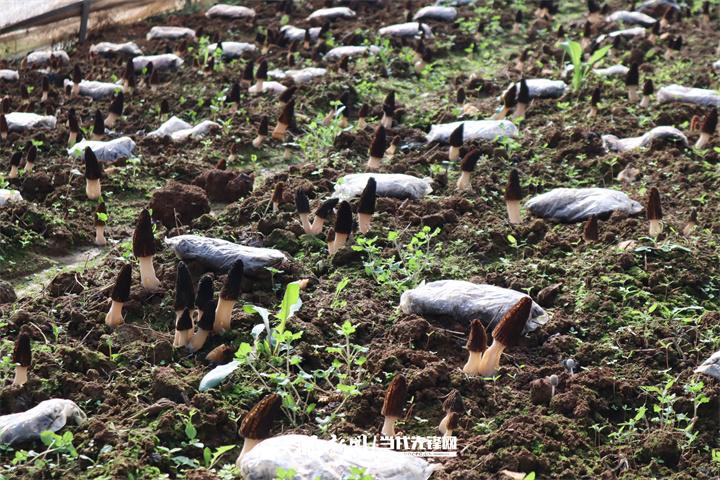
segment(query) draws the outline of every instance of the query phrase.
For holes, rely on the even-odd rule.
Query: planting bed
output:
[[[425,69],[416,70],[418,40],[381,38],[378,28],[407,21],[408,5],[399,1],[346,1],[358,16],[331,22],[322,47],[297,48],[294,67],[327,67],[325,76],[296,87],[295,120],[284,143],[268,137],[259,149],[252,144],[262,117],[268,115],[271,132],[283,107],[274,93],[252,95],[244,89],[236,112],[222,101],[240,79],[249,57],[258,60],[266,42],[268,68],[288,70],[288,42],[256,35],[286,25],[309,27],[308,15],[329,2],[307,1],[242,3],[256,11],[255,21],[206,18],[204,10],[152,18],[136,24],[90,32],[87,44],[69,48],[70,61],[53,80],[47,102],[40,102],[43,73],[10,59],[1,68],[19,69],[21,82],[32,87],[28,101],[20,98],[18,83],[0,83],[0,96],[9,96],[12,110],[57,114],[57,128],[11,135],[0,144],[0,188],[19,189],[25,201],[0,206],[0,415],[22,412],[51,397],[73,400],[88,416],[85,425],[68,424],[50,447],[38,439],[0,447],[0,478],[184,478],[191,479],[240,478],[234,465],[243,443],[237,428],[251,407],[272,391],[283,396],[282,415],[272,424],[273,435],[296,433],[344,439],[380,433],[384,391],[395,375],[407,378],[407,401],[396,429],[406,436],[436,436],[444,399],[457,388],[466,406],[456,430],[457,457],[427,459],[443,467],[432,479],[541,478],[716,478],[720,473],[720,388],[716,380],[693,370],[720,347],[718,209],[720,139],[716,133],[704,149],[692,148],[700,132],[689,130],[692,117],[708,115],[708,107],[652,101],[647,109],[628,101],[623,77],[588,76],[575,90],[563,71],[569,59],[559,43],[582,38],[587,12],[585,2],[566,1],[549,20],[534,17],[538,2],[480,0],[457,8],[458,17],[450,22],[427,20],[434,35],[421,41],[430,52]],[[284,251],[288,261],[243,280],[230,331],[212,336],[196,355],[173,347],[176,255],[164,240],[185,233]],[[184,63],[176,72],[161,72],[157,90],[148,89],[138,71],[138,89],[125,95],[125,112],[107,138],[130,136],[136,144],[133,158],[103,165],[102,191],[107,210],[106,247],[94,247],[96,206],[85,194],[84,161],[67,155],[67,110],[72,107],[89,135],[96,108],[106,115],[111,101],[67,96],[60,85],[78,64],[85,80],[113,82],[123,78],[126,60],[90,56],[90,44],[135,41],[147,56],[179,50]],[[449,278],[524,292],[546,310],[549,320],[506,350],[494,377],[474,377],[464,374],[469,321],[449,316],[418,316],[399,308],[401,294],[419,284]],[[395,154],[385,156],[379,171],[430,179],[432,191],[419,200],[379,197],[369,234],[352,233],[346,247],[329,257],[324,233],[305,235],[294,206],[296,190],[306,190],[312,209],[331,196],[339,177],[365,172],[369,149],[388,92],[395,91],[395,122],[386,139],[400,138]],[[635,38],[615,42],[600,66],[640,64],[640,84],[652,78],[656,89],[671,84],[717,90],[718,11],[706,25],[696,5],[661,31],[683,37],[682,50],[666,60],[667,39]],[[623,191],[644,207],[652,186],[660,190],[664,231],[650,237],[645,214],[615,214],[599,221],[599,240],[583,242],[583,223],[566,224],[535,218],[524,208],[520,225],[508,223],[504,193],[511,170],[518,169],[524,200],[556,188],[604,187]],[[474,147],[481,151],[468,191],[455,190],[461,162],[448,162],[448,145],[424,142],[431,125],[493,116],[503,90],[523,76],[517,62],[523,55],[525,78],[564,79],[568,85],[562,98],[534,100],[513,139],[464,142],[460,158]],[[250,354],[262,320],[249,304],[277,313],[288,284],[302,280],[301,307],[287,320],[286,331],[296,333],[287,350]],[[153,212],[159,291],[143,290],[131,242],[136,220],[143,207]],[[144,137],[161,125],[161,100],[168,100],[170,113],[194,125],[208,118],[220,124],[209,136],[180,143]],[[625,153],[606,153],[601,136],[638,137],[658,126],[674,126],[687,135],[690,148],[664,139]],[[123,325],[113,330],[104,323],[116,277],[124,264],[133,263],[133,281]],[[215,388],[199,392],[200,381],[214,366],[204,357],[223,343],[241,366]],[[206,68],[207,45],[221,40],[256,43],[257,53]],[[13,346],[20,331],[30,334],[33,358],[26,385],[13,386]],[[378,45],[377,54],[352,58],[346,65],[321,61],[322,51],[341,45]],[[9,158],[32,140],[39,154],[33,171],[8,180]],[[145,39],[153,25],[194,28],[198,39],[184,43]],[[349,126],[343,129],[340,116],[326,118],[342,98],[349,99]],[[590,95],[597,86],[603,88],[597,116],[590,116]],[[622,184],[616,176],[630,165],[639,171],[633,180]],[[208,268],[187,261],[195,285]],[[356,128],[361,105],[369,105],[368,126]],[[593,38],[621,27],[600,23],[593,26]],[[682,232],[695,209],[698,227],[687,235]],[[631,8],[628,2],[609,0],[609,12]],[[213,272],[216,296],[227,273]],[[525,12],[518,31],[512,31],[518,8]],[[231,173],[236,177],[229,186],[216,180]],[[289,470],[276,472],[279,478],[298,478]],[[413,14],[424,4],[410,1]],[[272,198],[279,181],[285,189]],[[225,174],[214,168],[224,160]],[[468,98],[458,103],[459,88]]]

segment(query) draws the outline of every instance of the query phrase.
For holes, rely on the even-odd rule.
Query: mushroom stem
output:
[[[457,182],[456,186],[457,190],[472,190],[471,183],[471,172],[467,171],[461,171],[461,174]]]
[[[380,157],[370,156],[366,165],[367,169],[371,169],[375,170],[380,168],[381,164],[381,159]]]
[[[160,282],[157,278],[155,272],[153,262],[153,256],[149,256],[145,257],[139,257],[140,274],[142,287],[149,290],[154,290],[159,288]]]
[[[174,335],[173,347],[177,348],[188,345],[189,340],[189,333],[192,330],[178,330],[177,327],[179,320],[183,313],[183,310],[176,310],[176,316],[175,325],[176,327]]]
[[[88,199],[93,200],[97,200],[101,195],[101,183],[99,179],[86,179],[86,194]]]
[[[643,108],[648,108],[650,104],[650,96],[648,95],[643,95],[641,100],[640,105]]]
[[[13,381],[13,385],[23,386],[27,382],[28,378],[28,371],[29,367],[17,365],[15,369],[15,376]]]
[[[482,357],[476,371],[477,375],[485,377],[491,376],[495,373],[499,366],[501,356],[506,346],[502,344],[499,341],[495,340],[485,352]]]
[[[230,329],[232,312],[236,300],[228,300],[221,297],[220,298],[216,308],[215,317],[215,321],[213,327],[214,332],[221,333]]]
[[[95,229],[96,231],[95,240],[95,244],[98,246],[105,246],[107,243],[106,239],[104,235],[104,229],[105,229],[104,225],[97,225]]]
[[[278,122],[272,133],[272,138],[276,140],[281,140],[283,139],[289,124],[285,124],[281,122]]]
[[[521,223],[520,202],[519,200],[506,200],[506,207],[508,215],[509,222],[512,224],[517,224]]]
[[[448,432],[447,426],[449,419],[449,414],[446,413],[446,414],[441,421],[438,427],[438,429],[443,436]]]
[[[367,213],[358,213],[358,217],[359,229],[360,233],[365,234],[369,231],[371,224],[372,219],[372,215]]]
[[[358,119],[357,124],[357,129],[360,130],[361,130],[365,128],[367,124],[366,121],[364,117],[362,117]]]
[[[195,352],[199,350],[203,347],[209,336],[210,332],[202,329],[198,329],[194,334],[187,345],[187,349],[191,352]]]
[[[254,93],[263,93],[264,81],[263,79],[257,79],[256,83],[251,87],[249,88],[249,92]]]
[[[628,99],[631,103],[637,103],[639,99],[638,94],[638,86],[634,85],[628,85],[627,87]]]
[[[114,328],[124,323],[124,320],[122,314],[123,303],[113,300],[110,309],[106,315],[105,320],[106,325]]]
[[[240,453],[236,462],[236,466],[240,467],[240,462],[244,455],[249,452],[258,444],[263,440],[261,439],[257,439],[245,438],[244,440],[243,447]]]
[[[700,136],[695,145],[695,149],[700,149],[705,148],[705,147],[708,143],[711,137],[711,134],[703,132],[700,135]]]
[[[115,124],[118,118],[117,114],[110,112],[106,118],[104,122],[106,127],[110,128],[114,127]]]
[[[592,108],[591,106],[589,113],[588,112],[588,117],[596,117],[598,112],[597,108],[593,106]]]
[[[663,225],[661,221],[662,220],[649,220],[649,234],[652,236],[658,236],[663,230]]]
[[[381,431],[382,435],[390,437],[395,436],[395,423],[400,417],[385,416],[383,426]]]
[[[381,121],[381,125],[387,129],[391,128],[392,126],[393,121],[393,117],[386,116],[388,115],[384,113],[382,118]]]
[[[68,147],[70,147],[74,146],[77,140],[77,132],[70,132],[69,134],[68,143]]]
[[[265,140],[266,136],[262,135],[258,135],[253,139],[252,144],[254,148],[260,148],[260,147]]]
[[[492,117],[493,120],[501,120],[505,118],[509,112],[511,110],[507,107],[502,107],[504,108],[500,111],[494,114]]]
[[[18,177],[18,170],[17,166],[13,165],[12,165],[8,174],[8,177],[6,178],[13,179]]]
[[[26,162],[24,169],[26,173],[28,173],[32,172],[34,165],[34,164],[30,162]]]
[[[455,161],[459,158],[460,154],[460,147],[450,146],[448,154],[448,157],[450,161]]]
[[[91,140],[96,141],[100,141],[103,139],[103,135],[101,134],[92,133],[91,136]]]
[[[46,91],[45,90],[42,94],[41,98],[41,102],[46,102],[48,98],[48,92]]]
[[[71,91],[71,95],[72,97],[76,97],[79,95],[80,91],[80,84],[78,83],[73,83],[73,85]]]
[[[313,222],[310,227],[310,233],[317,235],[321,232],[324,225],[325,219],[321,217],[316,216],[313,221]]]
[[[514,118],[518,118],[525,117],[528,105],[524,103],[518,103],[512,116]]]
[[[349,235],[345,233],[338,233],[336,232],[335,238],[333,246],[334,251],[332,252],[334,253],[341,249],[345,247]]]
[[[472,376],[476,376],[480,374],[481,361],[483,354],[482,352],[469,351],[469,356],[467,361],[462,370],[468,375]]]
[[[312,226],[310,225],[309,218],[309,214],[307,213],[300,213],[299,216],[303,229],[306,234],[312,234]]]

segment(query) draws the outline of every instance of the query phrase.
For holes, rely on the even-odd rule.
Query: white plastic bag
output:
[[[222,51],[222,59],[233,59],[240,58],[246,54],[257,52],[257,47],[253,44],[242,42],[225,41],[221,43]],[[207,46],[209,54],[213,54],[217,48],[217,43],[214,43]]]
[[[99,100],[105,98],[112,97],[117,91],[123,91],[123,87],[118,84],[95,81],[83,80],[80,83],[79,95],[92,98],[94,100]],[[71,85],[74,83],[69,79],[64,79],[64,85]]]
[[[594,215],[600,218],[608,218],[613,211],[621,211],[631,215],[641,212],[643,208],[641,204],[629,198],[624,192],[603,188],[558,188],[534,197],[525,203],[525,207],[535,216],[563,223],[574,223],[584,221]]]
[[[529,97],[532,99],[556,99],[562,97],[565,93],[567,86],[562,80],[540,79],[534,78],[525,80],[528,87]],[[520,82],[516,82],[516,89],[520,89]],[[505,90],[506,93],[512,87],[512,83]]]
[[[121,137],[110,141],[95,141],[85,139],[77,143],[72,147],[68,149],[68,153],[72,156],[78,158],[83,158],[85,147],[90,147],[93,151],[99,161],[106,162],[113,162],[117,160],[131,158],[133,154],[136,144],[130,137]]]
[[[138,56],[144,54],[136,43],[132,42],[119,43],[105,42],[100,42],[100,43],[92,45],[89,52],[92,54],[110,57],[120,54],[130,56]]]
[[[645,0],[637,9],[638,11],[643,12],[653,11],[656,8],[660,6],[663,7],[670,7],[680,12],[680,6],[676,1],[672,0]]]
[[[8,126],[8,130],[11,132],[22,132],[27,130],[40,129],[46,129],[50,130],[55,129],[57,121],[56,117],[49,115],[46,116],[33,113],[23,112],[12,112],[5,115]]]
[[[452,22],[457,16],[457,11],[455,7],[432,6],[426,6],[417,11],[413,17],[413,21],[425,21],[430,20],[445,21]]]
[[[298,479],[341,480],[350,477],[352,468],[365,469],[365,473],[376,480],[427,480],[440,466],[430,464],[418,457],[408,455],[388,449],[353,446],[302,435],[284,435],[263,440],[243,456],[239,463],[242,477],[247,480],[275,480],[279,468],[292,469]]]
[[[624,78],[629,70],[629,68],[622,65],[614,65],[609,67],[598,69],[593,69],[593,72],[597,75],[603,77],[622,77]]]
[[[705,106],[713,106],[720,107],[720,93],[714,90],[685,87],[675,84],[661,87],[657,94],[657,99],[659,103],[667,103],[671,102],[693,104]]]
[[[442,124],[432,125],[430,131],[426,136],[428,143],[435,141],[445,143],[448,141],[451,134],[460,124],[464,124],[463,131],[463,141],[480,140],[495,141],[507,137],[514,138],[520,133],[517,128],[510,120],[469,120]]]
[[[69,419],[74,420],[77,425],[82,425],[87,419],[86,415],[74,402],[64,399],[52,399],[41,402],[31,409],[20,413],[0,416],[0,443],[9,444],[31,440],[39,437],[42,432],[48,430],[56,432],[64,427]]]
[[[376,46],[342,46],[340,47],[336,47],[327,52],[323,58],[326,61],[337,61],[344,57],[353,57],[365,55],[373,55],[379,52],[380,48]]]
[[[632,137],[624,139],[620,139],[616,136],[612,135],[602,135],[603,147],[609,152],[624,152],[643,147],[648,147],[656,139],[669,139],[680,143],[687,147],[688,141],[685,135],[679,130],[673,127],[665,126],[656,127],[639,137]]]
[[[372,173],[361,173],[357,174],[351,174],[341,177],[335,185],[333,196],[344,200],[348,200],[359,197],[366,186],[368,181],[372,176],[376,181],[376,195],[379,197],[388,197],[402,199],[410,199],[417,200],[432,192],[431,179],[427,178],[420,178],[404,174]]]
[[[19,79],[19,75],[18,71],[14,70],[4,69],[0,69],[0,80],[8,82],[17,82]]]
[[[488,330],[492,330],[508,310],[522,298],[528,295],[517,291],[486,284],[475,284],[470,282],[458,280],[441,280],[424,284],[403,293],[400,300],[400,308],[404,313],[425,316],[449,316],[464,322],[469,322],[475,319],[481,320]],[[547,323],[548,317],[546,313],[540,306],[533,302],[530,317],[525,328],[525,332],[530,332]]]
[[[613,22],[622,23],[630,25],[633,24],[640,25],[644,27],[651,27],[657,21],[652,17],[640,12],[634,12],[623,10],[617,11],[606,17],[606,22]]]
[[[291,70],[283,71],[278,69],[272,70],[268,72],[269,77],[279,80],[282,80],[289,77],[297,84],[305,84],[322,77],[327,73],[327,70],[323,68],[312,67],[308,67],[298,70]]]
[[[172,26],[153,26],[146,36],[146,40],[163,39],[173,40],[182,39],[194,40],[196,37],[195,31],[189,28]]]
[[[720,380],[720,350],[714,353],[699,366],[693,371],[696,373],[702,373],[710,376],[716,379]]]
[[[166,238],[165,243],[173,249],[178,258],[185,261],[194,260],[215,271],[227,272],[236,260],[242,260],[244,265],[244,273],[251,275],[265,272],[266,267],[275,267],[287,261],[285,254],[275,249],[251,247],[237,244],[225,240],[194,235],[182,235]]]
[[[341,18],[344,19],[351,19],[356,17],[356,13],[348,7],[331,7],[329,8],[322,8],[315,11],[308,16],[306,20],[311,20],[330,21]]]
[[[50,65],[50,59],[54,57],[57,60],[59,60],[61,65],[66,65],[70,62],[68,54],[63,50],[51,51],[47,50],[35,51],[27,55],[25,59],[26,65],[30,68],[38,68]]]
[[[204,120],[192,128],[180,130],[174,132],[170,134],[171,140],[176,143],[181,143],[190,139],[200,139],[220,129],[220,125],[218,123],[208,120]]]
[[[173,116],[163,123],[161,125],[158,129],[152,131],[145,136],[148,138],[155,138],[169,136],[174,133],[182,130],[191,129],[192,125],[175,116]]]
[[[378,35],[385,37],[396,37],[400,38],[411,37],[415,37],[420,35],[419,30],[420,32],[421,24],[426,38],[432,38],[432,30],[428,25],[417,22],[406,22],[408,23],[396,24],[383,27],[378,30]]]
[[[159,71],[175,70],[182,66],[184,62],[181,58],[173,54],[162,54],[156,55],[140,56],[133,58],[133,65],[136,72],[142,71],[151,61],[153,64],[153,68]]]
[[[210,8],[205,14],[207,18],[214,18],[237,19],[245,18],[250,19],[255,18],[256,12],[251,8],[240,6],[221,4],[217,4]]]
[[[8,204],[22,202],[23,199],[19,191],[6,189],[0,189],[0,207]]]
[[[283,37],[290,41],[300,41],[304,40],[305,36],[306,29],[300,28],[290,25],[284,25],[280,30]],[[309,29],[311,41],[316,41],[318,38],[321,31],[321,27],[315,27]]]

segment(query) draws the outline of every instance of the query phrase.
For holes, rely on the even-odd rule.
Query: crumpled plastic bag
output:
[[[6,204],[22,202],[23,199],[19,191],[6,189],[0,189],[0,206],[5,206]]]
[[[478,1],[476,0],[436,0],[434,5],[439,5],[462,6],[476,3]]]
[[[679,4],[673,0],[647,0],[637,7],[637,11],[643,12],[654,11],[658,6],[666,7],[670,7],[678,11],[680,10]]]
[[[459,121],[442,124],[432,125],[430,131],[426,136],[428,143],[435,141],[444,143],[448,142],[450,135],[461,123],[464,124],[463,131],[463,141],[480,140],[494,141],[506,137],[512,138],[517,136],[519,132],[516,126],[509,120],[469,120],[467,121]]]
[[[305,84],[324,76],[327,72],[327,70],[323,68],[312,67],[309,67],[298,70],[291,70],[283,71],[279,69],[275,69],[268,72],[269,77],[279,80],[282,80],[286,78],[292,78],[296,84]]]
[[[566,93],[567,85],[561,80],[539,79],[526,79],[526,83],[528,87],[529,95],[531,99],[556,99],[561,97]],[[516,88],[520,89],[520,82],[516,82]],[[505,90],[506,93],[512,87],[512,83]]]
[[[477,284],[460,280],[441,280],[423,284],[402,294],[400,301],[400,309],[407,314],[414,314],[422,316],[450,316],[459,321],[468,322],[478,318],[489,331],[493,329],[507,311],[526,294],[513,290],[486,284]],[[545,324],[549,319],[547,313],[533,301],[530,317],[525,328],[525,332],[530,332]]]
[[[113,162],[117,160],[124,159],[132,157],[136,144],[130,137],[125,136],[108,141],[97,141],[84,139],[68,149],[68,153],[72,156],[78,158],[83,158],[85,147],[90,147],[99,161],[106,162]]]
[[[641,12],[621,10],[622,11],[617,11],[606,17],[606,22],[612,22],[628,24],[636,24],[645,27],[651,27],[657,20],[654,18]]]
[[[183,59],[174,54],[161,54],[157,55],[140,56],[133,58],[133,65],[136,72],[142,71],[151,61],[153,64],[153,68],[159,71],[174,70],[178,69],[184,63]]]
[[[56,50],[54,51],[45,50],[41,51],[36,51],[32,52],[26,56],[25,61],[26,65],[30,68],[36,68],[48,66],[52,57],[60,61],[60,64],[65,65],[69,64],[70,60],[68,54],[63,50]]]
[[[603,188],[557,188],[534,197],[525,203],[525,207],[535,216],[563,223],[575,223],[584,221],[594,215],[602,219],[606,219],[615,211],[620,211],[632,215],[639,213],[644,209],[641,204],[629,198],[624,192]]]
[[[176,143],[180,143],[188,140],[189,139],[198,139],[203,138],[220,129],[220,125],[218,123],[208,120],[204,120],[192,128],[179,130],[171,133],[170,136],[171,140]]]
[[[676,141],[688,147],[688,141],[685,135],[679,130],[673,127],[665,126],[658,126],[639,137],[633,137],[621,139],[614,135],[602,135],[603,147],[609,152],[624,152],[643,147],[648,147],[656,139],[666,139]]]
[[[432,6],[426,6],[417,11],[413,17],[413,21],[424,21],[428,20],[447,21],[453,21],[457,16],[457,11],[455,7]]]
[[[432,38],[432,31],[430,27],[424,23],[414,22],[406,22],[408,23],[396,24],[383,27],[378,30],[378,35],[386,37],[400,37],[402,38],[419,36],[419,32],[421,24],[426,38]]]
[[[351,9],[347,7],[331,7],[329,8],[321,8],[311,13],[306,19],[310,21],[315,20],[326,21],[330,21],[341,18],[344,19],[351,19],[356,17],[356,13]]]
[[[275,267],[287,261],[285,254],[276,249],[252,247],[241,245],[221,239],[205,237],[197,235],[178,235],[180,236],[166,238],[165,243],[173,249],[178,258],[185,261],[194,260],[215,271],[225,272],[229,270],[233,263],[238,260],[242,260],[244,265],[244,274],[255,275],[265,272],[266,267]]]
[[[49,115],[45,116],[27,112],[12,112],[5,115],[8,126],[8,130],[11,132],[22,132],[27,130],[40,129],[46,129],[50,130],[55,129],[57,121],[56,117]]]
[[[79,92],[80,96],[86,96],[91,98],[94,100],[99,100],[105,98],[112,97],[116,92],[124,90],[122,86],[118,84],[86,80],[81,80]],[[66,78],[64,81],[65,86],[74,84],[71,80]]]
[[[379,52],[380,48],[376,46],[339,46],[341,47],[336,47],[327,52],[323,58],[326,61],[334,61],[339,60],[344,57],[353,57],[367,54],[369,55],[373,55]]]
[[[720,60],[719,60],[714,63],[713,64],[713,69],[714,69],[716,73],[720,74]]]
[[[18,71],[14,70],[4,69],[0,69],[0,80],[6,81],[9,82],[17,82],[19,79],[19,75]]]
[[[720,107],[720,93],[714,90],[697,88],[685,87],[676,84],[672,84],[659,89],[656,96],[659,103],[666,103],[671,102],[693,104],[705,106],[713,106]]]
[[[278,468],[292,469],[298,479],[338,480],[348,478],[353,467],[364,469],[366,474],[377,480],[427,480],[440,466],[430,464],[421,458],[394,451],[389,449],[354,446],[303,435],[292,434],[270,438],[262,441],[240,459],[240,470],[243,478],[247,480],[272,480],[276,478]]]
[[[48,430],[56,432],[64,427],[69,419],[74,420],[78,426],[86,422],[88,416],[72,401],[58,398],[43,401],[31,409],[24,412],[0,416],[0,443],[7,444],[22,442],[39,438],[41,433]]]
[[[629,37],[644,36],[646,33],[646,29],[643,27],[635,27],[631,28],[613,31],[608,34],[603,34],[597,37],[596,42],[598,44],[604,42],[608,38],[612,39],[616,37]]]
[[[256,13],[252,8],[241,6],[221,4],[217,4],[206,11],[205,16],[208,18],[214,18],[237,19],[246,18],[251,19],[255,17]]]
[[[719,380],[720,380],[720,350],[714,353],[699,366],[693,371],[696,373],[702,373],[710,376]]]
[[[220,365],[214,368],[201,379],[199,386],[199,391],[204,392],[213,388],[214,388],[220,384],[238,368],[239,368],[240,364],[236,359],[226,364]]]
[[[263,83],[262,92],[270,92],[276,94],[280,94],[288,88],[286,86],[276,81],[264,81]]]
[[[333,196],[344,200],[348,200],[359,197],[366,186],[368,181],[371,177],[375,179],[377,185],[375,194],[379,197],[388,197],[402,199],[410,199],[417,200],[432,192],[431,179],[427,178],[420,178],[404,174],[374,173],[360,173],[346,175],[340,178],[335,185]]]
[[[159,128],[147,134],[145,138],[155,138],[160,137],[160,138],[171,135],[173,133],[183,130],[192,128],[192,125],[179,118],[175,116],[173,116],[159,126]]]
[[[257,51],[257,47],[253,44],[242,42],[223,41],[222,44],[222,59],[232,59],[239,58],[248,53],[253,53]],[[214,53],[217,47],[217,42],[212,44],[208,45],[207,49],[210,54]]]
[[[153,26],[146,36],[146,40],[162,39],[175,40],[184,38],[189,40],[193,40],[196,38],[196,34],[195,30],[186,27],[166,26]]]
[[[614,65],[609,67],[598,69],[593,69],[593,72],[597,75],[603,77],[624,77],[630,69],[623,65]]]
[[[133,42],[118,43],[106,42],[101,42],[90,47],[90,53],[107,57],[112,57],[116,55],[137,56],[142,55],[143,53],[139,46]]]
[[[284,25],[280,30],[283,37],[290,41],[300,41],[304,40],[305,36],[305,29],[296,27],[292,25]],[[321,31],[321,27],[315,27],[309,29],[310,33],[310,39],[313,41],[317,40]]]

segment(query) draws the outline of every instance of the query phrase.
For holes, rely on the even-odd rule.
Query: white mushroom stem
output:
[[[116,327],[124,323],[124,320],[122,314],[123,302],[120,302],[113,300],[110,309],[106,315],[105,320],[106,325],[112,327]]]
[[[198,329],[194,334],[187,345],[187,349],[191,352],[195,352],[199,350],[203,347],[209,336],[210,332],[202,329]]]
[[[518,103],[514,112],[512,116],[514,118],[518,118],[525,117],[528,105],[524,103]]]
[[[450,161],[455,161],[459,158],[460,152],[460,147],[450,146],[448,153],[448,157]]]
[[[597,116],[598,111],[596,107],[594,106],[593,105],[590,109],[589,114],[588,112],[588,117],[593,117]]]
[[[290,148],[286,147],[284,150],[283,159],[286,160],[290,160],[292,157],[292,151]]]
[[[244,455],[251,451],[256,445],[262,441],[262,439],[255,439],[245,438],[244,440],[243,447],[238,457],[236,462],[236,466],[240,467],[240,462]]]
[[[288,125],[281,122],[278,122],[272,133],[272,138],[277,140],[281,140],[283,139],[288,127]]]
[[[394,144],[392,144],[386,149],[385,154],[390,157],[391,157],[395,154],[396,150],[396,145]]]
[[[28,378],[28,366],[23,366],[17,365],[15,369],[15,376],[13,381],[13,385],[23,386],[27,382]]]
[[[277,212],[279,209],[279,202],[274,202],[276,201],[272,202],[273,208],[273,212]]]
[[[76,132],[70,132],[69,134],[68,143],[68,147],[70,147],[74,146],[77,140],[77,137],[78,133]]]
[[[360,233],[365,234],[369,231],[371,224],[372,218],[372,214],[363,213],[359,213],[358,216],[359,229]]]
[[[80,92],[80,84],[78,83],[73,83],[73,85],[71,91],[71,95],[74,97],[78,96]]]
[[[310,225],[309,218],[309,214],[307,213],[300,213],[299,216],[303,229],[306,234],[312,234],[312,226]]]
[[[453,433],[453,430],[449,430],[449,429],[445,432],[443,433],[443,437],[451,437]]]
[[[0,132],[0,138],[4,139],[2,140],[7,140],[8,134],[7,130],[2,132]]]
[[[336,231],[334,242],[334,252],[336,252],[341,249],[345,247],[349,235],[345,233],[337,233]]]
[[[101,195],[101,183],[99,179],[86,179],[86,194],[89,200],[97,200]]]
[[[321,217],[316,216],[313,221],[313,222],[310,227],[310,233],[317,235],[321,232],[324,225],[325,219]]]
[[[7,178],[12,179],[17,178],[18,176],[18,170],[17,166],[13,165],[11,167]]]
[[[708,133],[702,132],[700,136],[695,145],[695,148],[700,149],[705,148],[705,147],[708,143],[711,137],[712,136]]]
[[[447,426],[447,425],[449,421],[449,415],[447,412],[446,414],[441,421],[438,427],[439,432],[444,435],[448,431]]]
[[[260,79],[257,79],[256,83],[251,87],[249,88],[249,92],[252,93],[262,93],[263,91],[264,84],[264,80]]]
[[[380,157],[370,156],[367,163],[366,168],[375,170],[380,168],[381,163],[381,159]]]
[[[518,23],[514,23],[512,28],[512,32],[513,34],[517,34],[520,33],[521,26],[522,25]]]
[[[482,352],[469,351],[469,356],[467,361],[463,368],[463,372],[470,376],[475,376],[479,375],[481,363],[482,356],[483,356]]]
[[[348,127],[348,122],[347,117],[343,116],[340,119],[339,124],[340,128],[342,128],[344,129]]]
[[[393,121],[393,117],[388,116],[384,113],[382,118],[381,121],[382,126],[386,128],[387,129],[392,127]]]
[[[688,236],[691,235],[696,228],[697,224],[693,222],[689,222],[684,227],[682,232],[684,236]]]
[[[457,181],[456,186],[457,190],[472,190],[471,183],[471,172],[462,170],[460,176]]]
[[[216,308],[215,317],[215,321],[213,327],[214,332],[221,333],[230,329],[232,312],[236,300],[230,300],[220,297]]]
[[[489,377],[493,375],[499,367],[501,356],[506,346],[497,341],[493,341],[490,347],[484,352],[477,370],[477,375],[484,377]]]
[[[142,287],[149,290],[157,290],[160,286],[160,282],[157,278],[155,272],[153,262],[153,256],[148,256],[144,257],[139,257],[140,274]]]
[[[639,99],[638,94],[638,87],[634,85],[628,85],[627,87],[628,99],[631,103],[637,103]]]
[[[508,215],[509,222],[512,224],[517,224],[521,223],[520,202],[519,200],[506,200],[506,207]]]
[[[650,104],[650,96],[648,95],[643,95],[641,100],[640,105],[643,108],[648,108]]]
[[[252,144],[254,148],[260,148],[260,147],[266,138],[266,136],[262,135],[258,135],[253,139]]]
[[[95,238],[95,244],[98,246],[104,246],[108,243],[104,235],[104,231],[105,227],[104,225],[96,225],[95,229],[96,233]]]
[[[658,236],[663,230],[663,225],[661,220],[649,220],[649,234],[652,236]]]
[[[492,117],[493,120],[501,120],[505,118],[509,112],[511,110],[507,107],[502,107],[504,108],[500,111],[494,114]]]
[[[188,331],[182,330],[178,330],[177,327],[179,320],[183,312],[182,310],[176,310],[175,330],[174,337],[173,345],[176,349],[181,346],[185,346],[188,342]]]
[[[41,98],[41,102],[43,102],[47,101],[48,97],[48,92],[44,91],[42,94]]]
[[[34,165],[34,164],[30,162],[26,162],[24,169],[26,173],[28,173],[32,172]]]
[[[337,250],[335,247],[334,238],[332,241],[328,241],[328,252],[330,256],[334,255],[335,254]]]
[[[382,435],[390,437],[395,436],[395,423],[400,417],[385,416],[383,426],[381,431]]]
[[[360,117],[357,122],[357,129],[361,130],[365,128],[367,124],[365,117]]]
[[[110,128],[114,127],[115,124],[119,116],[112,112],[110,112],[107,117],[106,116],[105,123],[106,127]]]

